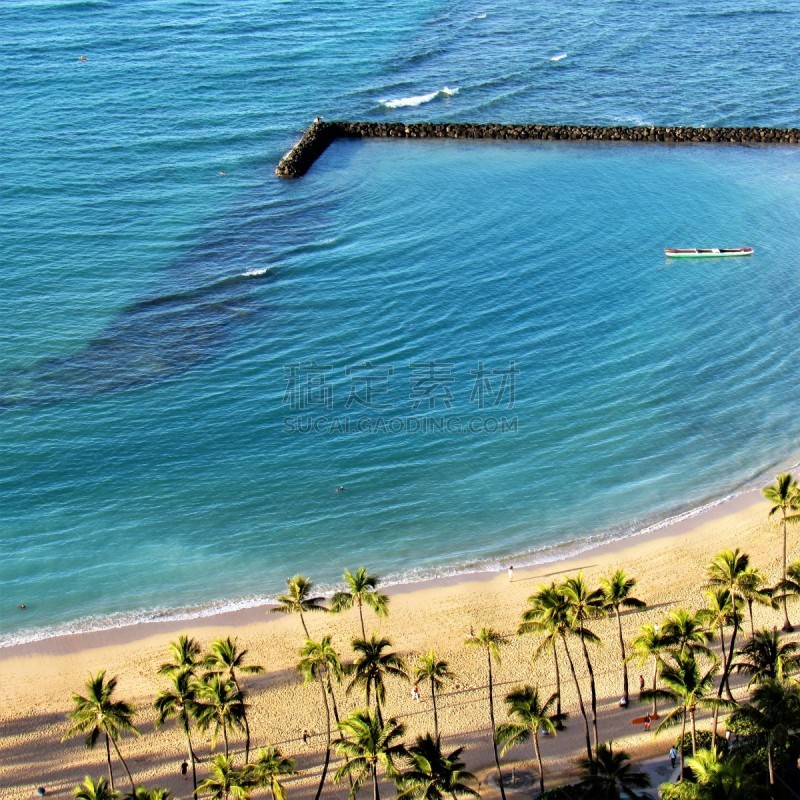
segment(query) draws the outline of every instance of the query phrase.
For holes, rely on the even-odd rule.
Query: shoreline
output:
[[[265,601],[242,607],[168,617],[164,619],[145,619],[89,630],[59,633],[8,645],[0,645],[0,662],[20,656],[38,655],[73,654],[110,645],[124,645],[162,634],[175,634],[186,629],[247,626],[281,618],[268,613],[275,604]],[[748,487],[688,510],[672,515],[634,532],[603,540],[593,540],[592,536],[566,544],[556,544],[527,555],[516,556],[515,569],[519,572],[567,563],[580,558],[612,554],[635,544],[676,537],[698,526],[763,502],[758,488]],[[383,590],[390,596],[408,594],[428,589],[489,581],[505,571],[505,566],[465,569],[452,574],[427,577],[417,580],[382,584]]]
[[[152,702],[165,683],[156,668],[167,657],[167,645],[180,633],[194,637],[205,648],[213,638],[232,636],[248,652],[247,663],[262,664],[266,672],[246,678],[255,748],[269,741],[297,760],[301,775],[293,780],[291,795],[298,800],[312,800],[324,748],[325,728],[316,685],[305,684],[295,668],[304,634],[297,615],[269,614],[261,607],[188,621],[148,623],[105,631],[61,637],[5,649],[0,655],[0,682],[5,687],[0,719],[5,733],[0,739],[0,785],[9,786],[9,800],[24,800],[37,785],[47,785],[49,795],[66,798],[85,775],[104,774],[103,749],[87,750],[79,737],[63,742],[71,694],[82,687],[88,675],[102,669],[119,678],[119,697],[133,703],[142,738],[127,737],[122,745],[138,783],[171,789],[177,798],[187,793],[177,768],[185,756],[185,741],[175,725],[154,731]],[[515,635],[528,598],[539,586],[581,571],[591,586],[619,567],[636,580],[635,595],[647,603],[647,609],[622,614],[623,637],[629,643],[642,624],[659,622],[671,608],[700,608],[707,564],[721,549],[741,547],[772,584],[780,573],[780,527],[767,518],[769,506],[755,490],[742,493],[701,513],[649,532],[598,545],[560,559],[525,567],[516,563],[512,582],[503,571],[454,576],[388,588],[390,613],[386,619],[365,613],[366,628],[390,639],[392,649],[410,662],[434,646],[438,656],[447,660],[456,677],[440,695],[439,719],[448,747],[466,746],[466,767],[485,779],[494,762],[487,732],[485,659],[464,643],[471,629],[489,625],[507,637],[495,676],[498,721],[504,722],[506,711],[501,699],[515,684],[530,683],[546,693],[555,690],[551,659],[531,660],[534,638]],[[634,700],[631,710],[619,708],[620,680],[616,619],[606,617],[592,626],[604,644],[593,651],[602,737],[631,752],[635,760],[662,753],[666,737],[655,738],[630,722],[642,710]],[[571,718],[565,731],[546,746],[545,767],[550,775],[566,775],[583,748],[574,687],[562,680],[563,703]],[[408,683],[394,679],[387,686],[385,712],[404,721],[409,737],[425,734],[431,726],[429,697],[410,701]],[[312,639],[327,635],[343,658],[349,660],[352,637],[361,634],[356,610],[338,614],[308,614],[305,619]],[[345,714],[364,704],[360,691],[347,695],[342,685],[337,688],[340,712]],[[756,627],[771,627],[780,622],[776,610],[754,608]],[[530,756],[521,747],[503,759],[508,767],[526,768]],[[213,754],[204,736],[196,744],[204,760]],[[632,686],[638,674],[652,667],[630,666]],[[791,559],[797,558],[800,546],[791,541]],[[243,745],[239,736],[232,743],[235,752]],[[331,787],[332,797],[344,796]]]

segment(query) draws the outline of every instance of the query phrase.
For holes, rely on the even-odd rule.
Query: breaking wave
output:
[[[459,87],[451,88],[446,86],[441,89],[427,94],[386,100],[380,102],[383,107],[394,109],[398,108],[415,107],[429,102],[440,97],[448,97],[456,95],[459,91]]]

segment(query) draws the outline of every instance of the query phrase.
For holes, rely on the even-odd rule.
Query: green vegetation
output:
[[[779,797],[785,769],[800,753],[796,729],[800,727],[800,646],[775,630],[754,628],[753,604],[782,611],[785,630],[791,630],[786,604],[800,595],[800,560],[787,564],[788,530],[800,517],[800,490],[792,475],[782,474],[764,491],[772,516],[780,513],[784,552],[781,578],[770,588],[764,575],[739,548],[720,551],[707,567],[702,609],[675,608],[641,625],[636,635],[626,640],[621,619],[624,611],[640,612],[647,604],[633,595],[637,580],[618,568],[592,587],[580,573],[538,587],[528,599],[516,634],[531,637],[534,660],[547,656],[556,690],[545,694],[516,674],[502,709],[495,709],[496,670],[510,634],[485,626],[464,641],[485,658],[488,720],[499,792],[504,800],[507,788],[500,757],[529,742],[526,758],[534,762],[541,799],[639,798],[649,779],[635,769],[627,752],[601,740],[592,648],[603,646],[595,621],[611,616],[621,668],[622,706],[630,702],[628,662],[652,671],[652,679],[639,697],[658,718],[653,735],[679,726],[680,778],[660,788],[664,800],[735,800]],[[385,618],[389,599],[378,591],[379,579],[364,567],[344,573],[345,589],[334,594],[329,609],[308,578],[295,574],[274,611],[298,614],[305,634],[296,669],[307,683],[318,685],[318,709],[325,733],[322,761],[312,765],[318,800],[332,782],[348,781],[351,800],[369,786],[374,800],[379,800],[383,781],[395,784],[397,800],[426,800],[478,796],[479,785],[462,760],[464,747],[443,750],[439,727],[441,705],[458,704],[457,692],[442,695],[442,689],[456,678],[448,662],[433,650],[412,655],[411,668],[386,637],[365,633],[364,606]],[[262,672],[233,637],[215,639],[205,649],[193,637],[181,636],[169,645],[167,659],[157,669],[163,683],[152,705],[156,729],[174,722],[184,737],[194,800],[247,800],[254,797],[288,800],[298,771],[289,740],[276,745],[264,742],[250,724],[244,677]],[[73,694],[66,739],[81,733],[88,748],[104,742],[108,777],[86,778],[72,793],[79,800],[171,800],[166,790],[137,786],[119,745],[124,734],[138,735],[133,705],[116,697],[117,679],[101,671],[87,679],[85,692]],[[586,746],[581,781],[546,790],[542,745],[564,727],[561,691],[563,658],[570,670]],[[387,690],[411,679],[429,690],[433,730],[405,743],[405,725],[387,710]],[[343,610],[358,608],[361,637],[353,639],[346,664],[327,633],[317,640],[309,638],[305,613]],[[114,787],[113,760],[124,769],[132,790],[124,796]],[[737,673],[748,677],[745,696],[732,697],[728,680]],[[344,678],[348,696],[356,692],[365,708],[342,708]],[[734,747],[717,734],[720,714],[729,714],[724,726],[735,739]],[[709,731],[697,717],[701,711],[714,712]],[[259,749],[250,763],[251,739]]]

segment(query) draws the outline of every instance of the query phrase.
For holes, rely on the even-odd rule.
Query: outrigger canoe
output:
[[[723,257],[748,256],[753,255],[754,251],[753,247],[744,247],[740,248],[711,248],[703,249],[697,248],[681,249],[665,248],[664,252],[667,257],[682,257],[686,258],[701,257]]]

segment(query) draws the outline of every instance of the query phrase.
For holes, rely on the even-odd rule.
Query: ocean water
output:
[[[273,166],[313,117],[605,124],[799,125],[795,86],[800,10],[787,3],[719,0],[713,3],[540,2],[525,10],[510,2],[343,3],[8,0],[0,5],[0,156],[0,645],[142,619],[188,615],[267,600],[298,570],[330,589],[345,568],[364,563],[393,582],[546,558],[600,539],[624,536],[739,491],[799,457],[800,425],[795,380],[800,364],[800,148],[433,142],[337,142],[301,181],[280,182]],[[666,262],[664,246],[755,246],[753,259]]]

